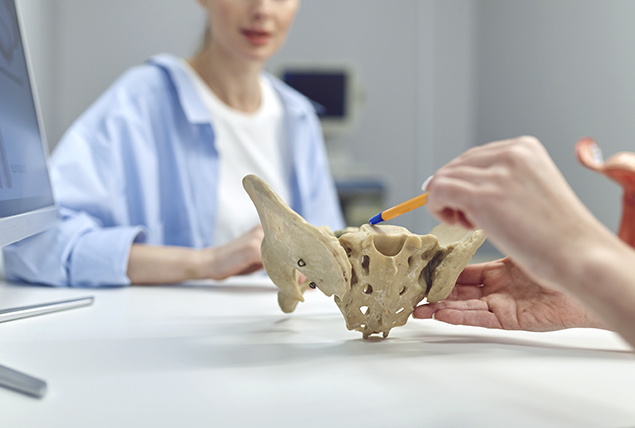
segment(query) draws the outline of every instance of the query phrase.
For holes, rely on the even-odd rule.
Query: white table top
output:
[[[263,282],[242,284],[148,287],[90,290],[23,286],[0,283],[0,309],[94,295],[94,306],[0,324],[0,363],[44,379],[49,383],[48,394],[40,400],[0,388],[0,427],[270,427],[352,427],[635,427],[635,354],[614,332],[580,329],[549,333],[508,332],[446,325],[435,320],[410,320],[406,326],[393,329],[388,339],[363,340],[360,333],[348,331],[335,304],[318,291],[311,291],[293,314],[287,315],[278,310],[275,287]]]

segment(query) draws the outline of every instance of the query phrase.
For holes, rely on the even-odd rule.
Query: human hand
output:
[[[261,253],[261,246],[264,236],[263,227],[259,224],[246,233],[235,239],[223,245],[216,247],[212,247],[201,250],[201,261],[204,271],[203,277],[218,280],[226,279],[231,276],[248,274],[263,268]]]
[[[476,326],[509,330],[550,331],[575,327],[589,327],[604,328],[603,324],[587,309],[569,296],[533,281],[508,258],[495,261],[467,266],[458,279],[455,288],[445,301],[418,306],[413,313],[413,318],[433,318],[451,324]]]
[[[492,143],[472,148],[437,171],[427,188],[429,192],[427,208],[436,218],[450,224],[460,223],[463,227],[483,229],[491,241],[501,252],[511,255],[516,263],[535,280],[550,285],[562,283],[566,274],[561,271],[572,269],[570,255],[593,251],[594,246],[602,240],[606,241],[611,233],[596,220],[576,196],[539,141],[532,137],[521,137],[514,139]]]

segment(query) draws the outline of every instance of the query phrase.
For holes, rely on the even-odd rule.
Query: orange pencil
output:
[[[414,198],[383,211],[372,217],[369,221],[370,224],[373,225],[377,224],[383,221],[389,220],[405,213],[413,210],[426,204],[427,200],[428,193],[424,193]]]

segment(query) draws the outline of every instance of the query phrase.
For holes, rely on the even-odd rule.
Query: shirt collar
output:
[[[308,111],[315,111],[314,107],[308,99],[277,78],[268,73],[265,72],[265,77],[269,79],[272,85],[280,97],[282,101],[287,113],[298,118],[306,116]]]
[[[189,122],[194,123],[211,123],[209,112],[200,98],[194,85],[187,73],[183,68],[182,59],[166,53],[156,55],[150,58],[148,62],[164,69],[175,85],[182,108]],[[270,81],[273,87],[279,95],[285,108],[286,113],[297,118],[306,116],[307,112],[315,110],[314,106],[304,97],[278,79],[266,72],[263,72],[264,76]]]
[[[169,54],[159,54],[150,58],[148,62],[157,66],[165,70],[175,86],[183,110],[189,122],[194,123],[210,123],[210,119],[209,112],[200,98],[192,81],[183,68],[182,59]]]

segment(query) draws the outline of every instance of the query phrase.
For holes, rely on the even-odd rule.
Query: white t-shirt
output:
[[[283,160],[285,142],[284,113],[282,102],[269,81],[264,76],[260,76],[261,104],[257,111],[250,113],[241,112],[230,107],[220,100],[192,67],[187,62],[183,61],[185,69],[192,80],[203,102],[210,112],[215,135],[215,144],[219,154],[219,185],[217,221],[215,227],[214,246],[224,244],[242,235],[259,223],[257,212],[251,200],[242,186],[242,178],[248,174],[255,174],[265,180],[282,199],[289,204],[290,200],[290,193],[287,175],[288,170]]]

